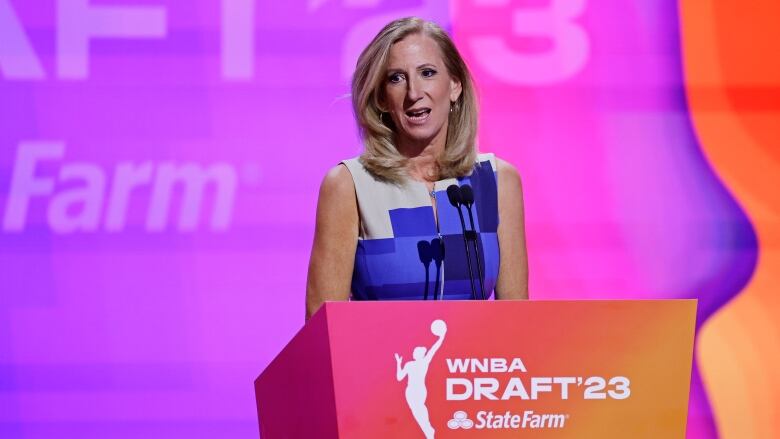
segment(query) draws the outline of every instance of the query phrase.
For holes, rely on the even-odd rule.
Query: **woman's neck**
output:
[[[431,142],[399,142],[398,147],[399,152],[407,158],[407,172],[412,179],[420,181],[432,182],[439,179],[438,159],[444,151],[445,139],[434,138]]]

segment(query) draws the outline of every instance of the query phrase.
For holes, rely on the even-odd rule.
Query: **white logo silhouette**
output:
[[[402,366],[402,357],[396,352],[397,371],[396,378],[401,381],[408,376],[405,394],[407,402],[415,419],[425,435],[426,439],[433,439],[435,431],[430,422],[428,410],[425,404],[427,393],[425,379],[431,360],[443,342],[447,329],[444,320],[437,319],[431,323],[431,332],[439,338],[426,353],[426,347],[419,346],[413,349],[413,359]]]
[[[451,429],[458,429],[460,428],[465,429],[469,429],[473,427],[474,423],[472,420],[468,419],[468,414],[464,411],[456,411],[453,415],[453,419],[448,421],[447,426]]]

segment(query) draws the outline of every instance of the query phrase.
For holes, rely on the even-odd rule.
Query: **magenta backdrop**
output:
[[[317,0],[283,2],[243,0],[0,0],[0,353],[0,436],[17,438],[70,437],[257,437],[252,380],[303,324],[305,280],[318,186],[327,169],[361,151],[351,114],[348,82],[357,54],[384,23],[401,16],[420,15],[452,31],[478,82],[482,105],[480,147],[514,163],[524,177],[532,299],[699,297],[699,325],[745,285],[758,253],[752,226],[703,158],[687,113],[681,67],[676,1],[497,0],[441,1]],[[693,377],[689,437],[716,437],[715,422],[696,370]]]

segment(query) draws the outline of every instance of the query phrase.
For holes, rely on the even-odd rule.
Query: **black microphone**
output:
[[[458,208],[462,202],[462,196],[460,188],[458,185],[452,184],[447,189],[447,195],[449,200],[452,205]]]
[[[459,216],[463,232],[463,236],[466,253],[467,264],[468,268],[470,284],[472,293],[472,299],[477,300],[476,290],[474,280],[473,270],[471,264],[470,250],[468,243],[467,232],[464,217],[460,207],[462,203],[462,195],[460,187],[454,184],[447,187],[447,193],[450,203],[457,209]]]
[[[473,204],[474,200],[474,196],[472,187],[468,184],[464,184],[464,185],[460,187],[461,198],[461,202],[467,206]]]
[[[481,299],[485,300],[486,298],[483,281],[483,272],[480,254],[478,244],[478,237],[475,226],[473,217],[472,208],[474,201],[474,195],[471,185],[465,184],[460,188],[461,196],[461,202],[466,206],[468,214],[471,229],[469,239],[473,242],[477,265],[479,283],[481,295]]]

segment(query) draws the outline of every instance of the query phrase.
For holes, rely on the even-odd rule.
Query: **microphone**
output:
[[[458,208],[462,202],[462,195],[460,187],[457,185],[453,184],[449,186],[446,190],[448,198],[451,204],[457,208]]]
[[[463,232],[463,236],[466,253],[467,264],[468,268],[470,284],[472,293],[472,299],[476,300],[477,298],[473,272],[471,261],[469,245],[468,244],[467,231],[463,214],[461,209],[462,199],[462,194],[461,189],[458,185],[454,184],[447,187],[447,195],[450,202],[457,209],[459,216]]]
[[[478,277],[482,301],[486,299],[483,282],[483,272],[480,254],[478,244],[478,237],[473,218],[472,208],[474,201],[474,195],[471,185],[465,184],[460,188],[461,196],[461,202],[466,206],[468,214],[471,229],[469,239],[473,242],[477,265]]]
[[[461,197],[461,201],[468,206],[473,204],[474,198],[473,190],[471,186],[465,183],[460,189]]]

